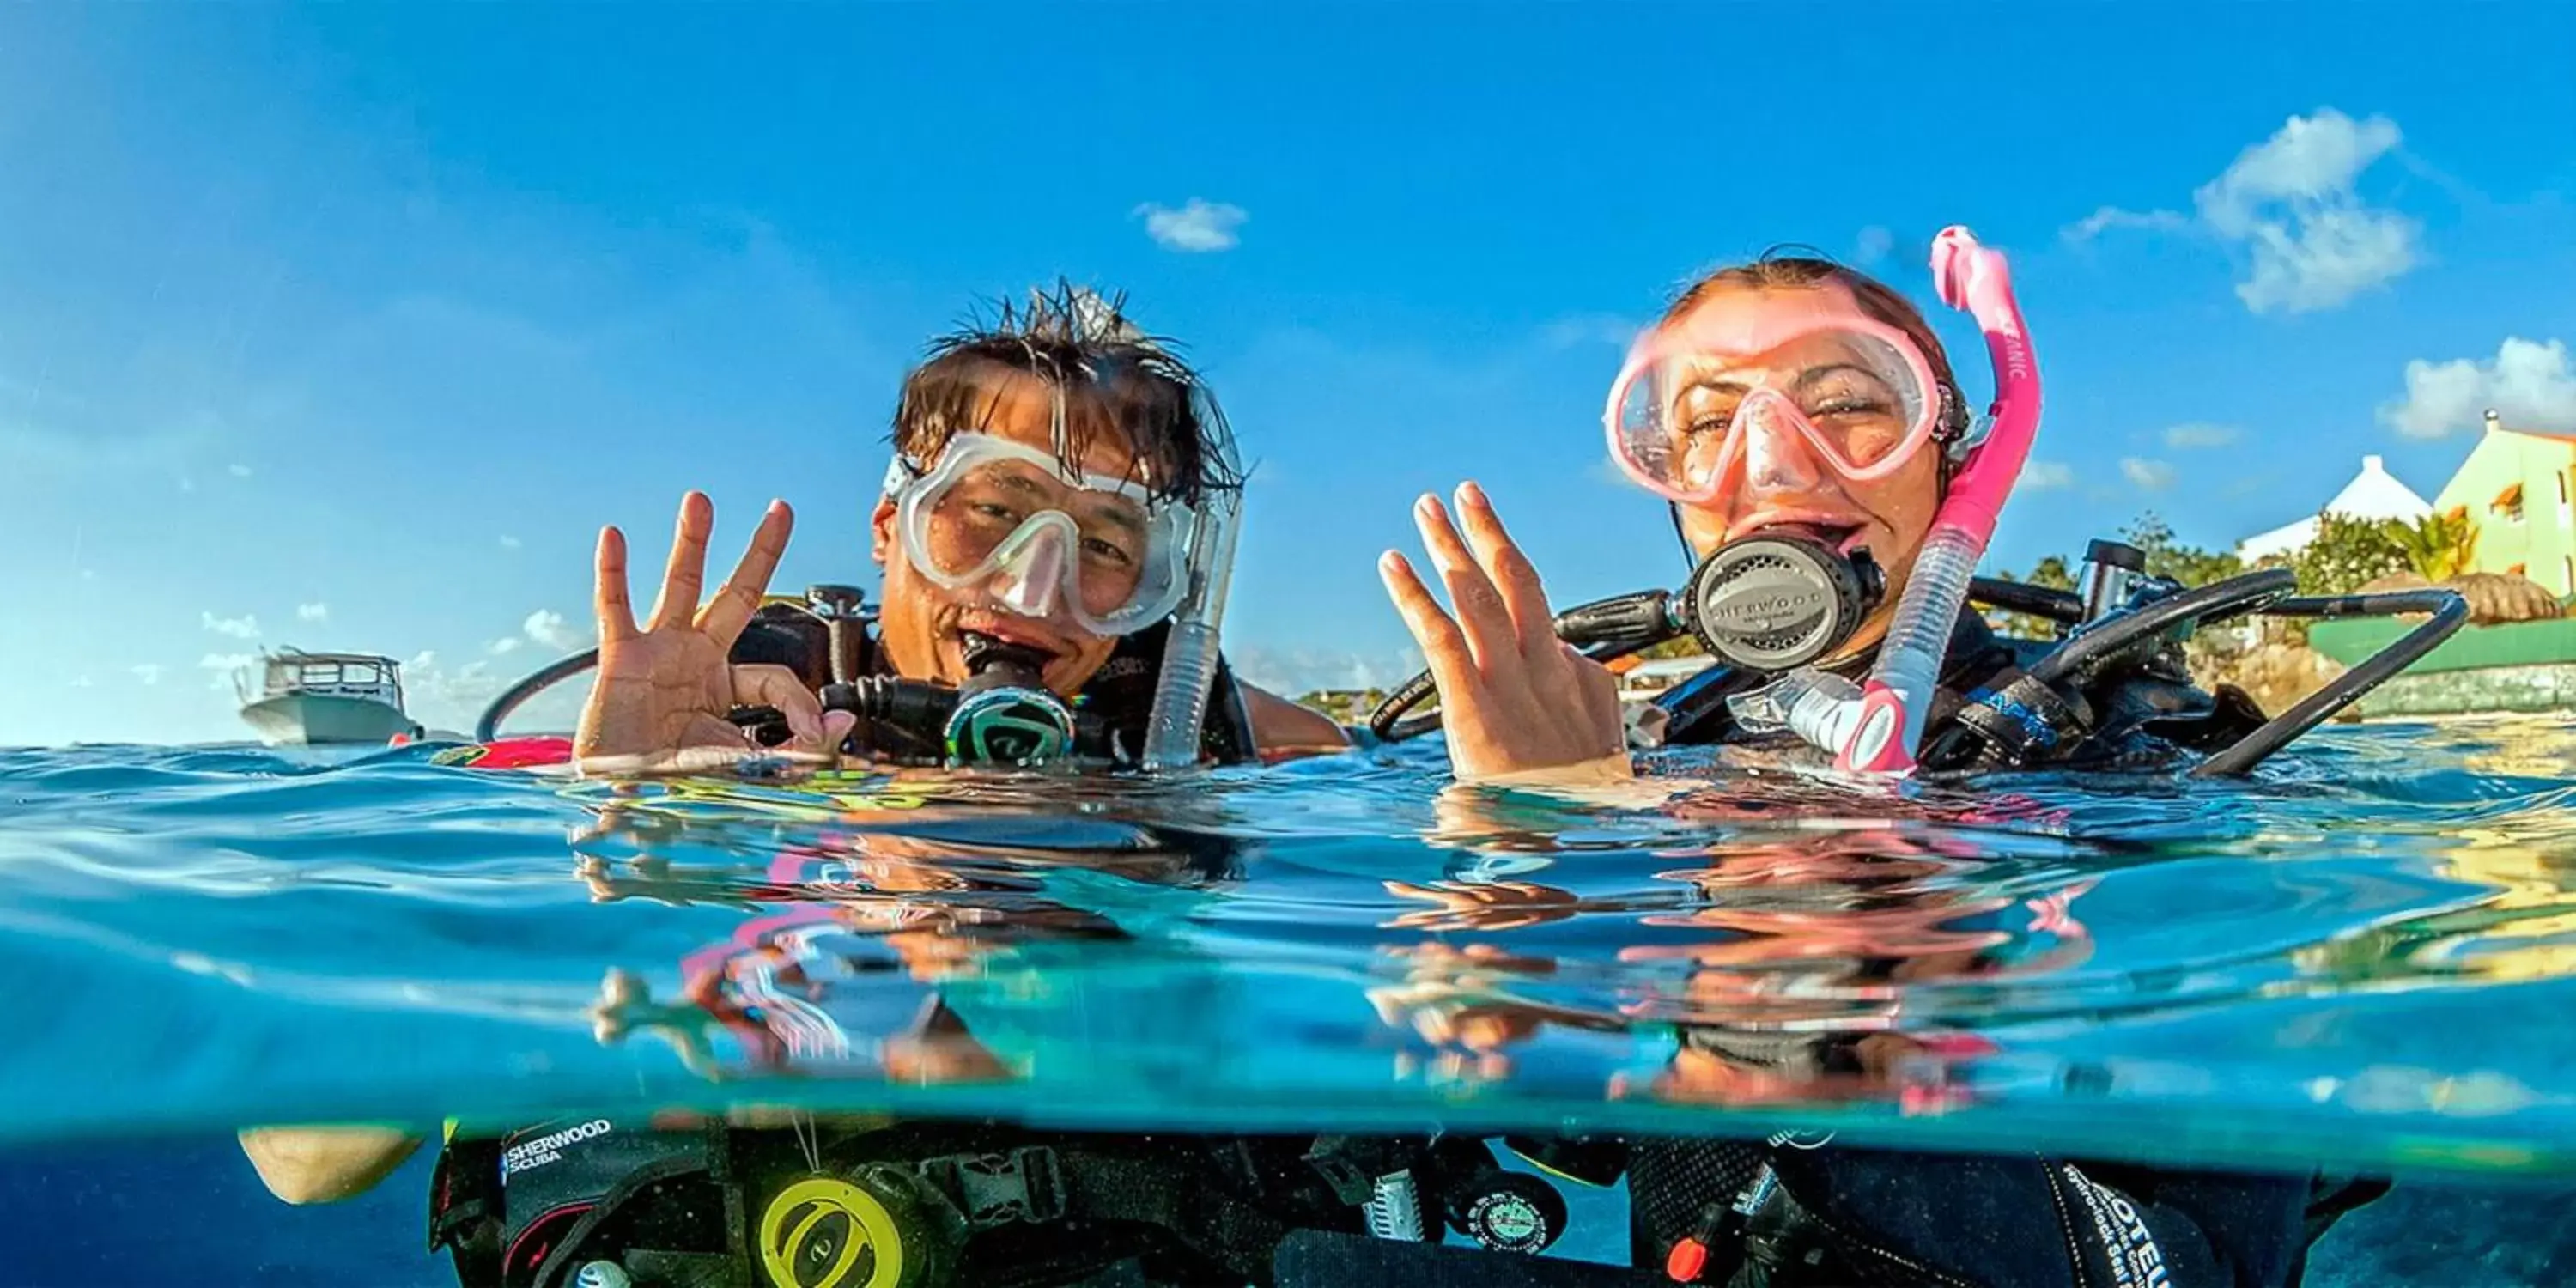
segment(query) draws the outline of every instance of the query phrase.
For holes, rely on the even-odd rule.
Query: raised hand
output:
[[[781,666],[730,666],[729,651],[756,611],[792,531],[793,514],[784,502],[772,501],[738,566],[711,601],[700,607],[707,544],[713,524],[713,504],[704,494],[692,491],[683,500],[665,576],[648,623],[639,630],[630,603],[625,538],[615,526],[602,529],[597,552],[595,597],[599,642],[597,677],[581,718],[573,752],[585,769],[694,767],[731,762],[757,753],[827,757],[854,723],[847,713],[827,713],[795,673]],[[783,748],[764,749],[724,716],[735,705],[771,705],[785,716],[793,737]]]
[[[1510,538],[1480,487],[1466,482],[1455,496],[1467,530],[1463,539],[1436,497],[1425,495],[1414,507],[1417,526],[1457,614],[1444,611],[1404,556],[1389,550],[1379,565],[1387,590],[1424,653],[1436,685],[1454,771],[1461,780],[1581,769],[1593,775],[1629,775],[1616,681],[1607,670],[1557,638],[1539,574]]]

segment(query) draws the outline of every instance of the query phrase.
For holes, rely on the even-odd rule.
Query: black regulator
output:
[[[1780,528],[1726,544],[1698,564],[1684,588],[1680,609],[1682,623],[1712,655],[1734,668],[1761,673],[1786,672],[1806,665],[1846,644],[1885,594],[1885,577],[1866,549],[1855,549],[1847,556],[1808,530]]]
[[[1111,747],[1105,723],[1076,708],[1046,687],[1042,675],[1047,653],[970,631],[964,637],[964,661],[969,677],[957,686],[883,675],[842,678],[820,690],[822,710],[851,712],[861,719],[841,750],[882,760],[964,766],[1033,767],[1081,756],[1109,757]],[[781,712],[766,706],[737,708],[728,716],[765,745],[778,746],[791,736]]]
[[[1831,654],[1848,641],[1885,596],[1885,575],[1865,548],[1842,552],[1829,531],[1782,524],[1725,544],[1698,563],[1680,591],[1651,590],[1603,599],[1566,610],[1553,620],[1557,636],[1599,661],[1624,656],[1688,634],[1727,668],[1760,674],[1790,671]],[[1400,688],[1373,712],[1369,726],[1381,739],[1398,740],[1427,732],[1437,717],[1403,721],[1404,713],[1430,696],[1434,686],[1427,670]]]

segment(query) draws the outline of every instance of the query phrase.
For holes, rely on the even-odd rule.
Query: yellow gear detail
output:
[[[815,1177],[792,1184],[773,1197],[763,1211],[760,1224],[760,1248],[763,1265],[774,1288],[804,1288],[809,1284],[835,1284],[854,1267],[863,1247],[874,1251],[874,1269],[866,1281],[855,1288],[894,1288],[902,1282],[906,1250],[891,1214],[877,1197],[853,1183],[833,1178]],[[844,1244],[828,1275],[816,1280],[799,1277],[795,1253],[817,1224],[830,1217],[835,1209],[849,1216],[853,1237]]]

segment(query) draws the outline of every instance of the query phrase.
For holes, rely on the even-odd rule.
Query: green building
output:
[[[2571,508],[2571,472],[2576,472],[2576,436],[2507,429],[2495,411],[2487,411],[2482,439],[2433,502],[2436,512],[2464,511],[2478,531],[2472,570],[2523,576],[2564,598],[2576,594],[2576,509]]]

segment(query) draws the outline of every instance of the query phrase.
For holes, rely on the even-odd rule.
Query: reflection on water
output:
[[[1853,1141],[2203,1162],[2566,1175],[2576,1154],[2569,976],[2576,963],[2576,734],[2534,721],[2321,734],[2251,785],[2029,778],[1903,795],[1678,754],[1663,769],[1699,785],[1655,808],[1442,789],[1437,757],[1419,748],[1159,785],[847,775],[797,782],[596,783],[431,766],[417,749],[334,764],[235,749],[0,752],[3,955],[17,980],[0,1067],[0,1131],[33,1145],[111,1131],[340,1119],[531,1121],[565,1105],[636,1111],[759,1105],[1015,1116],[1066,1127],[1366,1128],[1390,1123],[1687,1132],[1833,1129]]]

